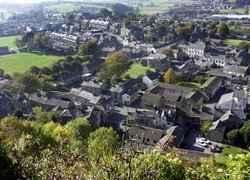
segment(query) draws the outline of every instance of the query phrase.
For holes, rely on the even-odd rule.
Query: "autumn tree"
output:
[[[212,121],[207,120],[207,121],[202,122],[200,129],[204,134],[206,134],[211,126],[212,125]]]
[[[103,67],[99,73],[98,74],[99,78],[109,79],[109,80],[113,77],[121,78],[124,73],[129,69],[130,65],[126,58],[125,54],[121,52],[116,52],[108,55],[106,59]]]
[[[98,53],[98,45],[96,41],[92,40],[91,40],[89,41],[88,41],[80,45],[78,49],[78,53],[81,55],[97,55]]]
[[[191,35],[192,31],[190,27],[185,27],[179,26],[175,28],[175,31],[178,37],[187,38]]]
[[[170,58],[174,58],[174,52],[170,49],[164,49],[163,51],[162,49],[162,54],[166,54],[165,55]]]
[[[224,39],[225,38],[230,34],[230,31],[227,25],[223,22],[221,22],[217,27],[217,33],[220,37]]]
[[[107,157],[111,157],[117,150],[119,146],[119,138],[116,132],[111,128],[100,128],[93,132],[91,133],[89,138],[88,149],[89,156],[92,160],[97,161],[104,158],[104,159]]]
[[[169,68],[167,72],[165,73],[163,78],[164,78],[165,83],[171,84],[175,84],[176,83],[176,79],[175,70],[174,72],[173,68]]]
[[[43,33],[37,33],[34,37],[34,43],[38,45],[40,48],[44,48],[47,47],[48,43],[49,43],[50,37]]]
[[[18,73],[14,74],[13,79],[13,86],[16,90],[20,92],[25,93],[31,94],[40,90],[41,86],[41,84],[38,77],[36,75],[26,72],[28,73]]]

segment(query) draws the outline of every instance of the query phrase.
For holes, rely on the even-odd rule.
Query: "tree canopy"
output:
[[[225,38],[230,34],[230,30],[227,25],[223,22],[221,22],[217,27],[217,33],[220,37],[224,39]]]
[[[176,84],[176,79],[175,70],[174,72],[173,68],[169,68],[167,72],[165,73],[163,78],[164,78],[165,83],[172,84]]]
[[[129,69],[130,65],[126,58],[125,54],[121,52],[114,52],[116,53],[112,53],[107,56],[103,67],[99,73],[98,74],[99,78],[111,80],[110,79],[113,77],[121,78],[124,73]]]
[[[78,53],[81,55],[97,55],[98,53],[98,46],[96,41],[92,40],[86,42],[85,43],[80,45],[78,49]]]

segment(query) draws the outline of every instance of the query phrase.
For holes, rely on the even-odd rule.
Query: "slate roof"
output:
[[[158,79],[158,78],[157,74],[153,72],[149,72],[146,76],[151,80],[153,80]]]
[[[169,100],[174,102],[178,102],[176,101],[181,97],[179,96],[168,93],[162,93],[162,95],[165,100]]]
[[[217,84],[221,83],[221,78],[216,76],[214,77],[212,77],[207,80],[201,87],[202,88],[214,89]]]
[[[180,86],[169,84],[158,82],[157,85],[161,87],[161,88],[174,90],[179,91],[185,92],[189,92],[193,91],[193,89],[188,87]]]
[[[58,106],[64,109],[68,109],[70,107],[71,101],[66,101],[54,98],[49,98],[42,96],[38,96],[37,94],[33,94],[31,95],[30,95],[29,99],[34,102],[40,104],[47,106],[53,107],[57,107]]]
[[[98,89],[102,87],[103,83],[101,82],[95,81],[91,80],[93,81],[82,81],[84,82],[80,85],[84,87],[84,86],[89,87],[97,88]]]
[[[190,99],[196,102],[200,100],[203,96],[204,95],[200,92],[198,91],[194,91],[189,93],[185,96],[186,99]]]
[[[158,142],[166,133],[165,131],[158,129],[156,129],[144,126],[135,125],[134,124],[128,132],[130,135],[134,136],[138,136],[138,138],[143,138],[152,140]]]
[[[183,129],[177,126],[172,126],[166,130],[167,134],[167,135],[164,136],[164,137],[159,140],[159,144],[162,146],[167,145],[165,144],[169,143],[169,145],[174,145],[172,146],[178,147],[178,146],[181,142],[184,139],[182,139],[184,135],[184,133]],[[172,139],[173,137],[172,142],[169,142],[169,141],[172,136]]]
[[[231,65],[227,65],[229,66],[225,66],[223,70],[225,73],[241,74],[242,74],[246,75],[249,68],[249,66],[245,66]]]
[[[235,90],[234,93],[234,97],[236,97],[240,99],[246,99],[247,97],[247,92],[243,90]]]
[[[219,128],[223,131],[227,130],[226,129],[226,126],[225,125],[222,121],[218,120],[216,121],[214,121],[209,129],[210,130],[214,130],[218,128]]]
[[[143,100],[157,103],[161,100],[162,96],[157,94],[148,93],[144,93],[146,94],[143,94],[142,98]]]
[[[198,43],[192,43],[188,45],[189,48],[200,49],[204,49],[206,47],[205,43],[201,42],[196,42]]]

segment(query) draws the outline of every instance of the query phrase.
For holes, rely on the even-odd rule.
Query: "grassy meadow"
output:
[[[245,40],[231,39],[226,39],[224,42],[225,44],[230,45],[237,46],[242,42],[246,42],[250,43],[250,41]]]
[[[249,151],[240,148],[238,147],[227,145],[223,145],[223,149],[222,151],[216,159],[215,159],[217,163],[221,164],[226,165],[227,161],[229,161],[229,156],[230,154],[235,155],[242,153],[246,153]]]
[[[47,6],[46,9],[49,10],[56,10],[62,13],[65,13],[73,11],[80,9],[80,7],[90,7],[105,8],[104,6],[94,5],[95,4],[81,3],[62,3],[64,4],[53,5]]]
[[[5,37],[0,37],[0,47],[4,46],[8,46],[10,50],[13,49],[17,49],[16,45],[15,44],[16,37],[17,38],[21,36],[7,36]]]
[[[146,67],[139,64],[132,64],[130,69],[128,70],[126,74],[130,76],[132,78],[136,78],[140,76],[141,75],[145,75],[147,71],[147,70],[154,71],[155,71],[155,69]]]
[[[134,8],[139,7],[140,9],[140,13],[142,14],[153,15],[151,14],[161,13],[166,11],[170,8],[176,5],[181,4],[189,4],[200,3],[194,0],[152,0],[144,1],[136,0],[134,1],[122,2],[125,4],[129,6],[133,6]],[[82,1],[84,2],[78,3],[74,2],[70,3],[70,2],[58,4],[59,5],[51,5],[46,7],[46,9],[51,10],[56,10],[60,12],[64,13],[72,11],[77,10],[81,7],[93,7],[104,8],[108,8],[110,4],[108,2],[105,6],[105,4],[97,4],[91,3],[87,0]],[[120,1],[116,0],[118,1],[114,1],[114,3],[120,3]]]
[[[11,75],[12,74],[15,72],[23,72],[27,71],[30,67],[34,66],[41,67],[49,66],[50,65],[54,62],[64,57],[60,56],[44,55],[40,55],[31,53],[15,53],[17,54],[12,54],[4,56],[0,56],[0,68],[5,70],[6,73]]]

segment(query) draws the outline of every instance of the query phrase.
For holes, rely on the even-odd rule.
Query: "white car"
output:
[[[198,139],[207,144],[211,144],[211,142],[207,139],[203,137],[202,137]]]
[[[195,142],[201,146],[206,147],[208,147],[208,144],[203,141],[200,139],[199,139]]]

